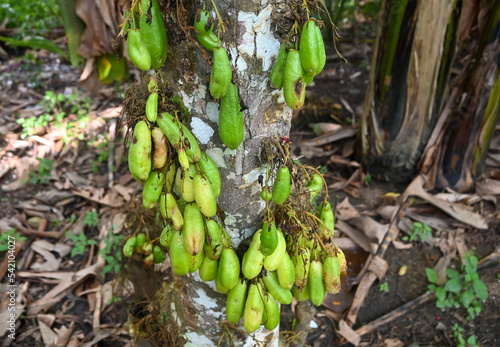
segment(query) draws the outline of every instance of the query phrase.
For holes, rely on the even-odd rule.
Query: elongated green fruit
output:
[[[232,71],[231,64],[228,57],[226,49],[224,47],[220,47],[213,50],[213,64],[211,72],[210,83],[209,87],[210,93],[213,98],[218,99],[222,98],[227,93],[232,77]]]
[[[171,244],[172,239],[175,234],[176,231],[169,225],[166,225],[162,231],[160,238],[160,244],[164,247],[169,248]]]
[[[151,67],[151,57],[142,37],[140,29],[130,29],[127,34],[127,49],[128,55],[133,64],[139,69],[144,71],[148,71]]]
[[[197,163],[200,159],[201,155],[201,151],[198,144],[197,140],[191,132],[186,126],[182,124],[182,133],[186,139],[181,139],[181,132],[179,126],[176,121],[174,116],[165,112],[158,115],[157,121],[156,121],[158,125],[166,135],[171,145],[175,148],[180,148],[182,141],[188,142],[187,146],[186,151],[187,156],[190,163]]]
[[[201,265],[199,269],[199,274],[201,279],[205,282],[207,282],[215,280],[217,276],[218,270],[218,260],[213,260],[205,256]]]
[[[203,174],[207,177],[210,182],[212,186],[215,197],[219,197],[221,186],[221,180],[217,164],[213,160],[209,155],[202,151],[201,157],[198,163],[197,162],[198,167],[202,170]]]
[[[165,27],[160,9],[157,0],[141,0],[141,8],[144,14],[140,19],[140,25],[142,38],[151,58],[151,66],[155,69],[160,69],[163,65],[166,59],[168,50],[168,41]]]
[[[293,300],[293,296],[291,291],[280,286],[276,272],[268,272],[263,278],[264,283],[267,289],[273,296],[278,301],[283,304],[290,304]]]
[[[341,270],[340,263],[338,258],[333,256],[327,256],[323,261],[323,280],[327,291],[332,294],[336,294],[340,291],[341,287],[341,283],[340,278]]]
[[[212,186],[208,180],[200,174],[196,174],[194,177],[194,196],[195,200],[203,215],[207,217],[212,217],[216,214],[217,210],[217,205],[215,195]]]
[[[256,277],[261,272],[265,256],[260,252],[260,235],[262,230],[260,228],[254,235],[252,240],[248,249],[245,253],[243,257],[242,264],[242,272],[246,279],[252,279]]]
[[[279,89],[283,87],[283,78],[286,62],[287,54],[286,47],[286,43],[282,43],[279,50],[276,60],[271,70],[270,75],[270,81],[272,88]]]
[[[129,151],[128,159],[130,172],[135,179],[141,182],[145,182],[147,179],[151,171],[151,153],[152,147],[151,132],[146,122],[144,121],[140,121],[135,125],[132,140]]]
[[[304,75],[304,71],[301,64],[299,51],[293,49],[288,52],[283,79],[283,91],[285,100],[288,106],[292,109],[297,109],[301,107],[305,100],[305,84],[303,80]]]
[[[158,92],[155,91],[150,94],[149,95],[146,103],[146,107],[145,111],[147,119],[152,123],[156,122],[157,117],[158,101]]]
[[[151,209],[160,198],[165,180],[165,173],[162,171],[158,172],[152,171],[149,176],[145,183],[143,193],[143,204],[146,209]]]
[[[293,294],[295,298],[299,301],[305,301],[310,299],[309,290],[308,286],[306,286],[300,289],[298,287],[294,286],[293,289]]]
[[[192,256],[192,259],[190,263],[189,272],[192,273],[196,272],[201,266],[205,257],[204,252],[200,252],[194,256]]]
[[[205,255],[210,259],[215,260],[219,259],[221,253],[223,248],[222,241],[223,237],[222,232],[218,223],[211,219],[206,221],[206,238],[204,247]]]
[[[271,331],[275,329],[278,325],[280,321],[280,312],[278,303],[276,299],[269,293],[264,294],[264,310],[266,318],[264,321],[265,328]]]
[[[153,143],[153,168],[158,169],[162,169],[165,165],[167,160],[168,152],[167,140],[163,132],[159,127],[155,127],[151,132]]]
[[[320,175],[316,173],[311,176],[311,180],[306,183],[306,186],[310,192],[311,197],[311,201],[320,193],[323,187],[323,181]]]
[[[193,259],[192,255],[185,249],[182,235],[180,232],[176,232],[172,238],[169,253],[172,269],[175,274],[181,276],[187,274],[189,271],[190,266]]]
[[[226,306],[226,310],[227,320],[235,324],[239,322],[242,317],[244,312],[247,294],[247,281],[245,280],[239,279],[237,283],[228,293]]]
[[[221,42],[214,32],[213,34],[214,22],[208,10],[198,10],[195,19],[194,25],[198,41],[202,44],[202,46],[211,51],[221,46]]]
[[[281,262],[277,270],[278,279],[279,279],[280,286],[286,289],[290,290],[293,286],[295,282],[295,269],[292,261],[288,253],[285,252]]]
[[[224,248],[219,259],[219,263],[218,276],[223,287],[230,290],[236,285],[239,279],[240,271],[240,263],[238,258],[235,252],[232,248]]]
[[[270,201],[272,198],[272,194],[268,191],[267,187],[263,187],[261,191],[261,198],[266,201]]]
[[[221,282],[220,269],[218,270],[218,274],[216,278],[216,290],[220,293],[224,294],[228,292],[229,290],[223,286]]]
[[[176,171],[176,165],[173,163],[171,163],[167,172],[166,177],[166,184],[167,192],[171,192],[172,190],[172,186],[174,182]]]
[[[136,237],[132,236],[126,241],[123,247],[123,253],[125,257],[130,257],[133,255],[135,244],[136,246]]]
[[[309,280],[307,285],[309,290],[310,299],[313,304],[317,306],[321,305],[326,295],[326,290],[325,285],[323,279],[323,266],[320,260],[313,260],[310,264]]]
[[[329,202],[323,203],[319,208],[320,211],[319,216],[320,220],[324,223],[318,223],[318,232],[319,236],[323,239],[329,239],[333,238],[334,232],[334,214],[332,210]]]
[[[138,235],[137,233],[135,247],[143,249],[142,248],[146,242],[146,235],[143,233],[139,233]]]
[[[275,203],[279,205],[284,203],[288,197],[290,193],[291,189],[291,175],[289,171],[288,167],[284,166],[278,170],[277,177],[274,183],[273,187],[272,196]]]
[[[274,220],[270,222],[264,222],[263,224],[262,231],[260,235],[260,251],[264,256],[268,256],[272,254],[276,248],[278,244],[279,239],[277,229]]]
[[[314,76],[318,75],[325,65],[326,59],[325,49],[321,31],[314,20],[310,19],[304,25],[301,36],[299,50],[301,63],[304,69],[309,75]]]
[[[347,263],[345,255],[343,251],[338,247],[336,247],[336,254],[339,260],[339,261],[341,268],[341,273],[342,275],[346,275],[347,273]]]
[[[194,182],[194,178],[197,173],[195,166],[191,164],[187,170],[180,168],[178,170],[176,181],[180,175],[180,192],[178,187],[176,186],[183,199],[187,201],[187,202],[191,202],[195,201]]]
[[[280,228],[276,231],[278,232],[278,245],[273,253],[269,256],[265,257],[264,262],[264,268],[269,271],[273,271],[277,269],[281,263],[282,260],[285,252],[286,252],[286,242],[283,234]]]
[[[160,199],[160,212],[163,217],[164,218],[172,221],[173,228],[176,230],[182,230],[184,223],[184,219],[181,210],[180,210],[174,197],[170,192],[166,194],[161,194]]]
[[[184,246],[189,253],[194,256],[201,252],[202,252],[205,240],[205,224],[201,213],[198,207],[195,203],[190,203],[186,205],[184,212],[184,225],[182,231]]]
[[[159,263],[163,262],[164,258],[165,255],[163,250],[158,245],[154,245],[153,250],[153,257],[154,263]]]
[[[247,332],[251,333],[255,331],[260,327],[264,310],[264,306],[263,299],[261,295],[262,291],[260,283],[255,283],[250,285],[247,298],[245,305],[244,316],[244,326]]]
[[[221,139],[225,145],[231,149],[236,149],[240,145],[244,138],[244,123],[240,105],[237,86],[233,83],[230,83],[227,93],[224,97],[222,97],[220,102],[219,125],[219,132]]]
[[[294,254],[291,258],[294,264],[295,270],[295,285],[300,288],[301,288],[307,285],[309,275],[310,267],[310,260],[311,252],[308,247],[300,247]]]

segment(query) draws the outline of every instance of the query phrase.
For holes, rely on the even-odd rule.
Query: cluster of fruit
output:
[[[128,55],[133,64],[141,70],[146,71],[152,68],[156,69],[160,69],[163,65],[167,57],[168,45],[166,30],[157,0],[141,0],[132,2],[131,9],[125,12],[125,21],[121,35],[126,38]]]
[[[276,60],[271,70],[270,77],[270,82],[272,87],[278,89],[283,88],[283,92],[286,103],[291,109],[296,109],[302,106],[305,100],[305,87],[310,85],[313,81],[314,77],[320,73],[325,65],[326,61],[326,57],[325,48],[320,28],[314,19],[309,19],[305,23],[301,30],[300,40],[287,51],[287,46],[291,43],[284,42],[281,46]],[[294,25],[292,29],[296,29],[298,25]]]
[[[232,67],[226,49],[219,38],[213,31],[215,24],[208,10],[202,9],[197,11],[194,24],[195,32],[198,40],[203,47],[213,52],[213,61],[210,79],[209,88],[211,96],[215,99],[220,99],[219,126],[219,134],[222,141],[228,148],[235,149],[240,145],[244,138],[244,127],[243,116],[239,101],[238,88],[232,81]]]
[[[226,311],[228,322],[237,323],[243,316],[245,329],[249,332],[256,331],[262,324],[271,331],[280,323],[279,304],[290,304],[294,297],[298,300],[309,300],[316,305],[321,305],[327,292],[336,293],[340,290],[340,275],[346,272],[345,254],[333,244],[334,216],[327,194],[317,209],[313,210],[311,202],[326,186],[323,176],[314,168],[300,164],[290,158],[286,141],[267,140],[265,160],[268,168],[266,178],[262,183],[261,198],[266,202],[262,226],[253,236],[247,250],[239,257],[217,213],[217,199],[221,190],[221,181],[217,165],[200,147],[192,132],[181,122],[178,112],[158,112],[161,90],[154,76],[149,80],[145,116],[135,123],[128,158],[130,172],[136,180],[143,183],[143,204],[148,210],[158,205],[165,225],[159,239],[147,240],[142,232],[128,239],[123,248],[124,255],[130,258],[135,252],[144,254],[146,264],[162,262],[164,258],[164,248],[168,249],[173,272],[180,276],[198,271],[202,281],[215,281],[217,291],[228,294]],[[218,36],[213,32],[214,24],[210,13],[205,9],[197,11],[194,26],[197,39],[203,47],[213,52],[213,63],[209,85],[210,94],[215,99],[220,99],[219,129],[221,139],[230,149],[236,149],[244,139],[244,128],[237,87],[232,81],[233,74],[229,57]],[[271,84],[277,88],[283,88],[286,102],[292,108],[300,107],[304,101],[304,89],[322,69],[325,63],[324,46],[319,28],[314,20],[308,20],[302,29],[299,49],[287,49],[284,43],[271,72]],[[144,0],[132,11],[134,20],[140,18],[140,28],[128,29],[128,41],[132,32],[139,32],[142,40],[151,23],[163,24],[156,1]],[[148,50],[150,63],[141,66],[156,69],[163,64],[166,54],[166,46],[163,56]]]

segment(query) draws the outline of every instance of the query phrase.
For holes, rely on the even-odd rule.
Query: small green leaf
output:
[[[461,294],[461,296],[460,300],[465,308],[468,308],[473,300],[474,298],[474,293],[470,291],[465,291],[465,292]]]
[[[455,279],[457,278],[459,279],[460,277],[460,273],[457,271],[453,269],[446,269],[446,272],[449,278]]]
[[[429,282],[436,284],[437,284],[438,280],[438,276],[436,272],[432,269],[430,268],[426,268],[426,274]]]
[[[488,291],[486,286],[483,281],[477,280],[473,282],[474,284],[474,289],[477,297],[481,300],[486,300],[488,296]]]
[[[442,287],[437,287],[436,290],[436,296],[440,302],[444,300],[446,296],[446,292],[444,288]]]
[[[454,293],[459,293],[462,287],[462,282],[461,284],[460,278],[451,278],[446,282],[445,287],[446,290],[451,292]]]

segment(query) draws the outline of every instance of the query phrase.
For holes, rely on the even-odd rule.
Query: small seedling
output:
[[[104,274],[113,270],[115,273],[119,273],[121,265],[122,259],[122,244],[124,235],[115,235],[112,230],[109,230],[108,235],[104,242],[106,246],[98,252],[106,261],[106,265],[103,270]]]
[[[425,223],[418,222],[414,222],[409,236],[405,236],[402,238],[404,241],[408,241],[410,242],[415,241],[419,241],[424,242],[427,238],[431,238],[432,236],[432,228],[428,225]]]
[[[83,232],[78,235],[71,234],[73,233],[69,229],[67,233],[66,231],[66,236],[71,239],[74,243],[74,245],[71,251],[71,257],[75,257],[76,255],[81,254],[83,255],[91,245],[95,245],[98,241],[91,239],[87,239],[86,235]]]
[[[29,176],[31,177],[26,181],[33,184],[45,184],[49,182],[50,175],[52,170],[53,170],[53,166],[54,162],[49,158],[36,158],[40,163],[37,174],[35,171],[30,171]]]
[[[384,282],[380,284],[379,289],[379,290],[383,292],[387,292],[389,291],[389,287],[388,282]]]
[[[367,173],[365,176],[364,180],[364,184],[367,185],[372,181],[372,177],[370,173]]]
[[[10,229],[5,233],[1,233],[0,236],[0,252],[4,252],[8,250],[9,248],[9,241],[12,241],[12,238],[14,238],[16,242],[22,242],[27,239],[25,238],[27,237],[21,236],[17,231],[16,233],[15,229]]]
[[[465,256],[466,264],[462,267],[462,274],[456,270],[454,269],[446,269],[447,278],[448,278],[444,286],[438,286],[438,274],[432,269],[426,267],[427,280],[432,283],[428,287],[430,291],[435,292],[437,298],[436,307],[443,309],[462,306],[466,309],[468,314],[467,319],[473,319],[482,311],[482,302],[486,300],[488,296],[487,286],[479,278],[477,271],[478,258],[474,256],[472,251],[468,251]]]
[[[92,227],[97,227],[99,224],[99,216],[97,212],[93,210],[94,211],[87,211],[85,216],[84,219],[84,223],[89,226]]]
[[[454,335],[456,339],[457,337],[458,343],[459,343],[457,347],[479,347],[476,342],[476,337],[473,333],[466,341],[462,334],[464,329],[456,323],[453,327]]]

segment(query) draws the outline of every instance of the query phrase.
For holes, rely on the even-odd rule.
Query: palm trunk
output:
[[[499,102],[497,82],[498,38],[497,30],[499,2],[484,2],[476,0],[418,1],[400,1],[386,0],[383,5],[372,63],[370,82],[366,96],[359,137],[361,158],[369,171],[389,179],[406,180],[412,178],[417,168],[428,174],[428,187],[441,186],[451,186],[460,190],[469,189],[481,170],[497,116]],[[471,34],[477,39],[472,45],[467,45],[469,56],[461,67],[462,71],[450,84],[450,72],[457,56]]]

